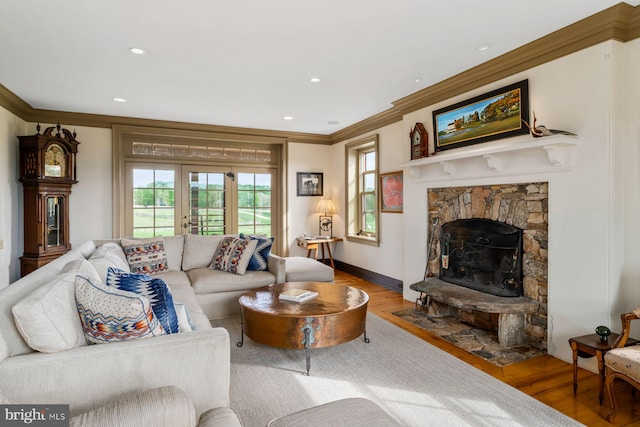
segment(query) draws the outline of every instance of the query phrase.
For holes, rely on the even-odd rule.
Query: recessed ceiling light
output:
[[[286,120],[293,120],[293,117],[291,116],[284,116],[283,119]]]
[[[327,124],[330,125],[337,125],[341,122],[337,121],[328,121]]]
[[[316,83],[320,82],[320,78],[318,77],[311,77],[309,82]]]
[[[118,97],[114,97],[111,99],[115,102],[123,103],[128,101],[126,100],[128,99]]]
[[[135,47],[133,47],[129,49],[131,53],[138,55],[143,55],[146,53],[143,49]]]
[[[481,44],[476,47],[476,50],[480,51],[484,51],[488,49],[489,47],[489,45],[485,44]]]
[[[420,77],[415,77],[410,81],[413,83],[420,83],[422,80],[422,78]]]

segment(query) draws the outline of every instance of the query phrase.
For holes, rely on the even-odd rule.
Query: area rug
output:
[[[271,419],[313,406],[348,397],[363,397],[374,401],[400,423],[409,426],[577,426],[581,424],[533,398],[473,367],[369,312],[367,316],[367,337],[371,341],[367,344],[360,338],[338,346],[311,350],[311,375],[305,376],[305,352],[301,350],[288,350],[273,348],[256,343],[245,337],[243,348],[235,345],[242,335],[239,317],[215,320],[213,325],[225,327],[231,335],[231,406],[238,414],[246,427],[265,426]]]
[[[502,367],[546,354],[546,351],[527,345],[504,350],[499,344],[497,333],[489,331],[466,324],[451,316],[433,317],[412,309],[408,309],[392,313],[395,315],[433,334],[438,336],[464,350],[488,361],[497,366]]]

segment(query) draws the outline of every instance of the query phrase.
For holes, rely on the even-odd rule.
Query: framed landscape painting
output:
[[[399,213],[403,213],[403,171],[381,174],[380,175],[380,202],[381,212]]]
[[[529,133],[529,129],[524,125],[523,120],[529,121],[528,79],[513,84],[435,111],[433,112],[434,142],[436,152],[508,137]]]

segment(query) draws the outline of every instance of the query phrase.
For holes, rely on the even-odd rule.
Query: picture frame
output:
[[[323,196],[323,173],[311,172],[297,172],[297,196]]]
[[[528,80],[521,81],[437,110],[433,111],[434,148],[437,152],[509,137],[528,134],[529,130],[522,120],[529,121],[529,107]]]
[[[385,173],[379,175],[380,185],[380,208],[381,212],[392,213],[403,213],[403,173],[401,170],[396,172]]]

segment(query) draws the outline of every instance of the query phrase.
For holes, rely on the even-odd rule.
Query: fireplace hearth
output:
[[[504,330],[508,337],[503,343],[518,342],[523,323],[525,342],[538,348],[546,349],[547,327],[548,203],[550,186],[545,182],[523,183],[456,187],[429,188],[427,192],[428,206],[427,226],[433,237],[427,244],[428,265],[424,283],[429,282],[429,315],[453,314],[464,322],[494,331]],[[475,223],[481,226],[472,225],[469,230],[459,231],[456,227]],[[533,306],[518,307],[519,301]],[[489,255],[485,252],[491,249],[496,251]],[[487,292],[488,287],[495,288],[492,292]]]
[[[518,297],[523,295],[522,280],[522,230],[514,226],[487,219],[472,218],[455,220],[443,224],[440,237],[441,257],[439,278],[444,281],[494,295],[505,297]]]

